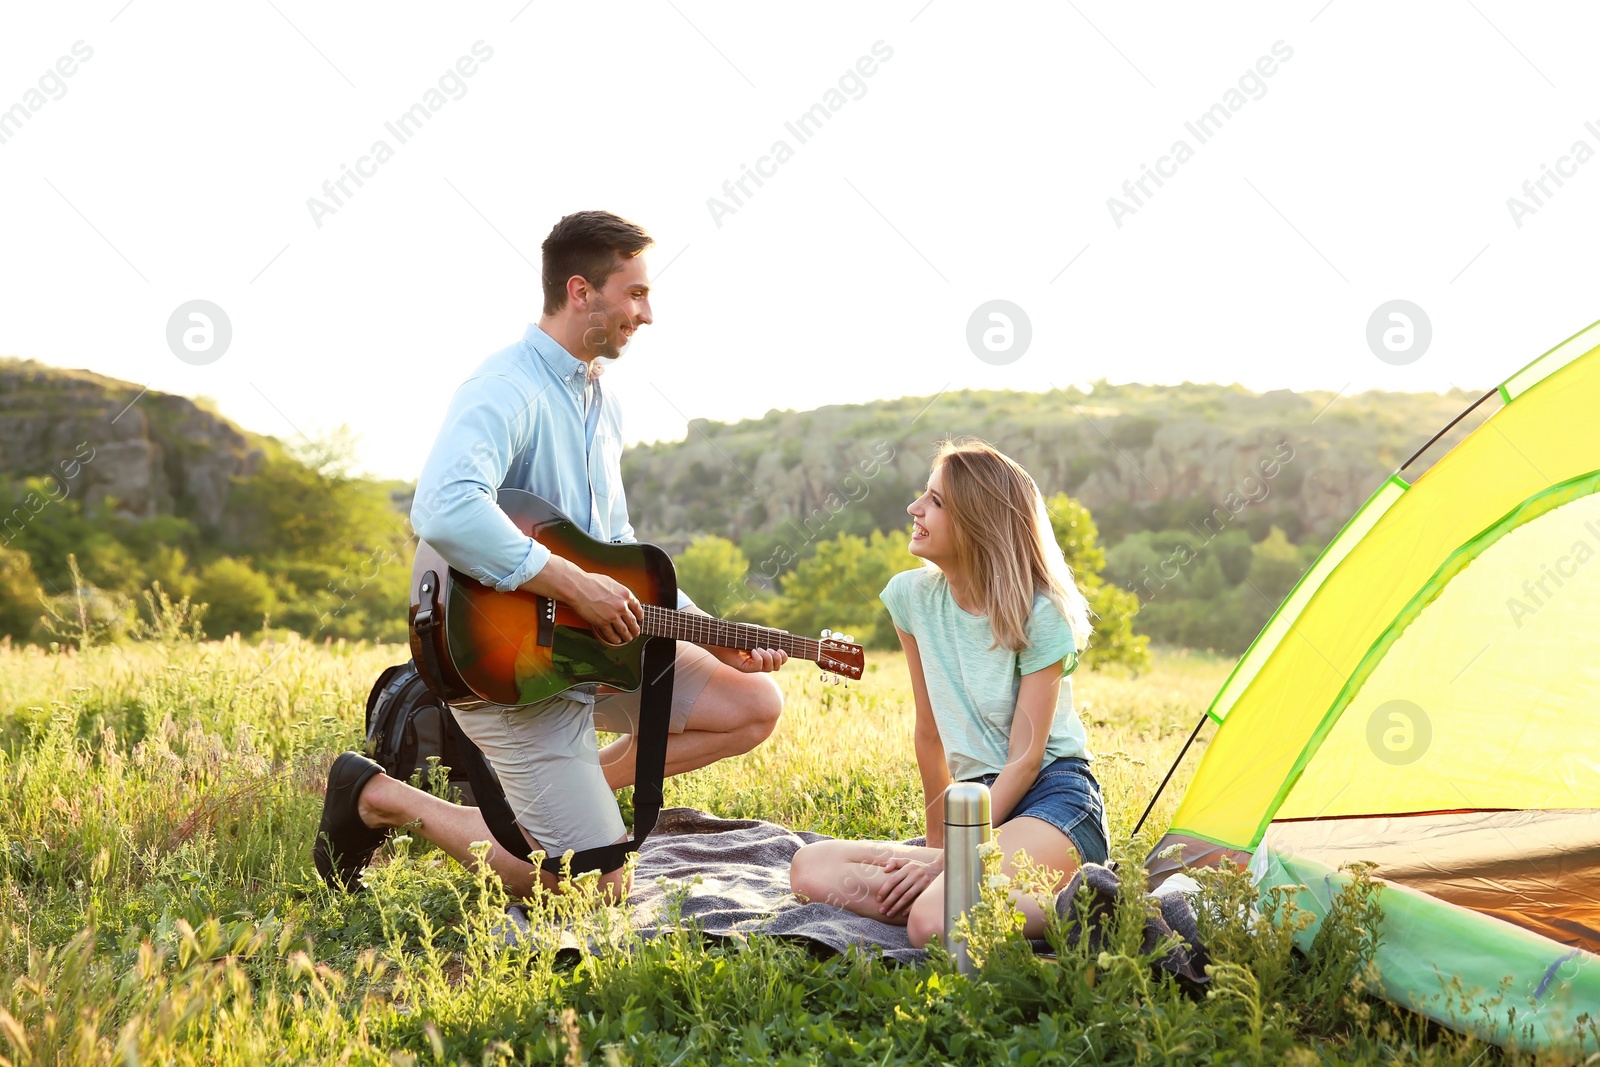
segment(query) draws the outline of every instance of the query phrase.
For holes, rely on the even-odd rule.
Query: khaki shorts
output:
[[[571,690],[538,704],[521,707],[485,706],[454,711],[463,731],[478,746],[497,775],[519,824],[552,856],[613,843],[628,836],[613,792],[609,789],[601,765],[595,729],[634,734],[639,720],[639,692],[594,696],[582,690]],[[692,707],[721,662],[699,645],[678,642],[669,730],[673,733],[683,733]]]

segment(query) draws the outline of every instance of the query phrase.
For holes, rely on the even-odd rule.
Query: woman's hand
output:
[[[884,868],[887,876],[878,890],[879,905],[887,917],[898,918],[909,910],[911,904],[943,870],[943,856],[933,861],[925,862],[898,856],[886,862]]]

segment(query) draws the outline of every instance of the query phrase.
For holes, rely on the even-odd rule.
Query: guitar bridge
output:
[[[536,643],[538,647],[549,648],[553,646],[556,612],[556,602],[550,598],[537,596],[538,619],[536,637]]]

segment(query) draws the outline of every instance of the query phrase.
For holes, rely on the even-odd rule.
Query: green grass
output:
[[[939,952],[923,967],[895,967],[862,955],[819,957],[803,946],[757,936],[741,943],[705,943],[689,930],[641,944],[582,894],[538,899],[532,908],[619,942],[617,949],[572,960],[535,945],[506,946],[494,931],[505,906],[502,890],[414,840],[387,845],[363,895],[333,895],[319,884],[308,859],[325,769],[334,752],[360,744],[361,710],[372,678],[403,649],[290,642],[132,645],[61,654],[0,645],[0,1064],[113,1063],[992,1063],[1493,1063],[1517,1059],[1363,995],[1369,915],[1359,880],[1308,955],[1291,950],[1292,899],[1251,918],[1245,879],[1222,872],[1206,879],[1207,933],[1218,964],[1210,996],[1195,1000],[1153,973],[1139,946],[1142,901],[1129,891],[1103,953],[1067,947],[1054,929],[1060,961],[1039,960],[994,920],[976,936],[986,966],[969,981]],[[861,685],[825,686],[799,665],[780,674],[788,705],[776,735],[755,752],[667,783],[667,802],[841,835],[903,837],[922,832],[904,658],[876,654]],[[1231,664],[1205,656],[1164,651],[1141,678],[1091,673],[1073,680],[1110,812],[1114,855],[1135,867],[1158,835],[1199,758],[1191,753],[1137,843],[1128,838],[1134,820]]]

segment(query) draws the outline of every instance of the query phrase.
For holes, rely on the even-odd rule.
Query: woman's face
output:
[[[953,559],[955,555],[955,543],[952,519],[945,506],[941,465],[931,471],[925,491],[906,509],[913,520],[912,535],[908,550],[914,555],[935,562]]]

